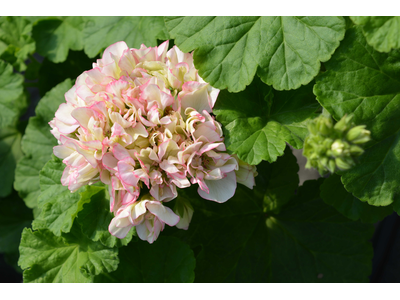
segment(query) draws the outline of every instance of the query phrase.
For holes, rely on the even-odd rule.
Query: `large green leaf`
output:
[[[385,217],[393,212],[393,206],[376,207],[361,201],[348,192],[347,192],[342,183],[339,175],[334,174],[327,178],[321,186],[321,197],[324,201],[326,203],[333,206],[338,211],[351,220],[359,220],[369,223],[375,223],[381,220]]]
[[[22,158],[21,143],[21,133],[17,129],[11,128],[0,128],[0,174],[3,174],[2,179],[0,182],[0,197],[5,197],[11,193],[14,180],[15,169],[18,159]]]
[[[17,120],[22,110],[26,105],[26,100],[23,99],[24,103],[20,103],[23,96],[23,76],[19,74],[13,73],[13,69],[11,65],[1,60],[0,61],[0,124],[0,128],[7,127],[14,124]]]
[[[146,241],[140,241],[136,243],[131,243],[126,247],[120,248],[119,253],[120,264],[116,272],[108,274],[101,274],[95,278],[95,282],[138,283],[148,283],[152,282],[163,283],[176,283],[193,282],[195,275],[194,270],[196,262],[193,252],[188,245],[182,242],[178,238],[167,236],[160,236],[154,244],[150,244]]]
[[[251,83],[256,72],[264,82],[279,90],[295,89],[310,82],[319,72],[321,61],[327,61],[339,45],[339,41],[343,39],[345,31],[345,20],[341,17],[228,17],[165,17],[166,25],[171,37],[182,51],[187,52],[194,50],[194,61],[201,77],[215,87],[221,89],[227,88],[232,92],[242,91]]]
[[[85,53],[90,57],[94,57],[110,45],[119,41],[125,41],[130,48],[140,48],[141,43],[149,47],[152,46],[157,46],[157,39],[169,39],[165,32],[165,27],[163,17],[155,16],[157,17],[126,17],[114,16],[112,17],[86,17],[87,22],[83,32]]]
[[[49,282],[70,283],[93,282],[94,276],[103,273],[111,272],[117,269],[119,261],[117,248],[111,249],[104,247],[101,243],[93,242],[82,235],[79,227],[75,226],[70,234],[65,234],[61,237],[54,236],[50,231],[45,229],[32,232],[30,229],[24,229],[22,236],[20,247],[20,257],[19,264],[24,271],[24,282]]]
[[[13,253],[18,252],[18,247],[20,242],[22,230],[26,227],[29,227],[33,218],[31,210],[26,207],[22,199],[18,195],[15,191],[12,194],[5,198],[0,198],[0,252]]]
[[[281,207],[279,214],[269,211],[265,212],[262,198],[239,184],[235,196],[222,205],[199,198],[194,189],[184,189],[194,208],[194,215],[188,231],[170,231],[189,243],[196,253],[196,281],[201,282],[366,282],[371,271],[372,247],[368,241],[373,233],[373,226],[352,221],[344,217],[333,208],[323,202],[319,197],[319,186],[324,179],[317,181],[308,181],[297,190],[297,194],[289,202],[285,198],[289,194],[281,193],[283,203],[288,202],[286,206]],[[274,190],[274,186],[280,187],[284,185],[282,176],[280,182],[269,182],[266,191]],[[265,176],[263,169],[259,169],[261,176]],[[285,169],[281,169],[282,175],[287,173]]]
[[[27,59],[29,54],[33,53],[35,50],[35,42],[31,36],[32,28],[32,24],[27,20],[23,17],[12,17],[0,17],[0,40],[7,47],[0,52],[1,58],[6,60],[11,63],[16,70],[21,71],[26,70],[25,60]]]
[[[41,99],[36,109],[36,116],[30,118],[24,137],[22,139],[22,149],[25,155],[17,164],[14,186],[26,203],[28,207],[32,208],[37,207],[37,198],[40,192],[39,181],[39,173],[45,164],[51,157],[53,151],[53,147],[57,145],[57,141],[51,133],[49,123],[54,117],[56,111],[61,103],[65,102],[64,94],[71,88],[72,84],[71,80],[67,79],[55,87]]]
[[[61,183],[62,174],[65,168],[65,164],[59,159],[53,156],[53,159],[46,163],[42,170],[40,172],[40,186],[41,192],[38,199],[38,206],[41,211],[40,215],[35,220],[33,223],[33,229],[40,229],[47,228],[57,236],[60,236],[62,232],[68,233],[71,229],[74,221],[78,214],[83,208],[83,204],[91,201],[91,197],[101,192],[104,188],[96,186],[87,186],[81,187],[78,191],[71,193],[67,186],[63,186]]]
[[[104,245],[108,247],[121,246],[126,246],[131,240],[133,235],[136,235],[135,228],[131,229],[126,237],[122,239],[119,239],[111,235],[108,229],[109,224],[114,216],[110,211],[110,206],[108,190],[103,186],[95,189],[91,189],[85,192],[84,196],[90,198],[90,202],[84,204],[82,209],[77,216],[77,222],[81,224],[82,232],[89,238],[94,241],[99,241]]]
[[[83,50],[83,32],[85,21],[85,17],[73,16],[69,16],[67,17],[55,17],[46,19],[42,19],[36,22],[33,28],[33,38],[35,39],[36,43],[37,52],[41,55],[56,63],[65,61],[68,55],[69,50]]]
[[[400,17],[396,16],[352,16],[351,19],[354,23],[361,26],[363,33],[367,40],[368,44],[372,46],[377,50],[381,52],[388,52],[392,49],[396,49],[400,48]]]
[[[219,95],[213,111],[218,119],[224,126],[225,141],[227,149],[237,154],[239,158],[253,165],[258,164],[262,160],[273,162],[283,153],[287,142],[297,149],[302,148],[304,139],[308,133],[306,124],[308,120],[320,106],[312,93],[312,85],[305,86],[295,91],[276,92],[256,78],[246,90],[237,94],[222,90]]]
[[[268,218],[266,224],[270,235],[271,251],[271,263],[272,281],[277,282],[367,282],[372,269],[373,248],[369,240],[372,236],[374,229],[372,225],[352,221],[337,213],[337,211],[319,199],[319,185],[323,179],[305,182],[298,192],[297,196],[281,214]]]
[[[343,172],[342,181],[348,191],[361,200],[377,206],[385,206],[394,202],[400,205],[400,186],[398,182],[400,175],[400,145],[399,141],[400,117],[400,67],[399,63],[400,51],[396,50],[389,53],[381,53],[376,51],[368,45],[360,29],[349,29],[343,42],[330,61],[326,65],[327,71],[318,77],[314,90],[318,100],[337,120],[346,114],[354,113],[354,121],[358,124],[365,124],[371,132],[372,141],[367,145],[368,148],[359,160],[359,164],[348,171]]]

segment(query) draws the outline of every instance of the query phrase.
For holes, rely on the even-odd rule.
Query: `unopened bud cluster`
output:
[[[352,120],[353,116],[348,114],[344,116],[334,125],[332,118],[327,116],[321,115],[308,124],[309,134],[305,140],[303,154],[307,159],[306,168],[316,168],[319,172],[322,175],[328,171],[332,173],[338,170],[346,170],[355,165],[355,158],[361,155],[365,150],[360,146],[370,140],[370,131],[367,130],[365,125],[356,126]]]

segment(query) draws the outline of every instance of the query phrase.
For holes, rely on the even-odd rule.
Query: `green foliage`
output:
[[[10,62],[16,70],[21,71],[26,70],[25,60],[27,59],[29,54],[32,54],[35,50],[35,42],[32,38],[32,24],[23,17],[0,17],[0,58]]]
[[[107,189],[103,186],[101,187],[93,187],[92,189],[88,189],[82,196],[90,199],[90,202],[84,203],[82,209],[77,216],[77,222],[81,225],[83,233],[89,238],[94,241],[99,241],[104,245],[111,248],[116,246],[120,247],[125,246],[129,243],[134,235],[136,235],[134,228],[132,229],[124,239],[119,239],[111,235],[108,230],[108,227],[111,221],[114,216],[110,211],[109,197]]]
[[[84,45],[85,53],[92,58],[99,54],[103,50],[109,46],[119,41],[125,41],[129,48],[140,48],[140,44],[144,44],[148,47],[153,46],[157,46],[157,39],[168,39],[165,28],[163,17],[125,17],[115,16],[113,17],[87,17],[85,18],[87,22],[83,31]]]
[[[46,57],[51,61],[57,63],[65,61],[68,55],[69,50],[82,50],[84,45],[83,42],[83,32],[85,21],[84,17],[72,16],[67,17],[57,17],[42,19],[35,22],[32,33],[36,43],[36,51],[41,55]]]
[[[55,86],[69,78],[72,79],[71,82],[74,83],[76,78],[85,71],[92,68],[92,63],[96,60],[88,58],[86,54],[82,51],[69,51],[67,59],[61,63],[54,63],[49,60],[45,58],[37,71],[36,78],[34,79],[38,79],[37,86],[41,95],[45,95],[49,91]]]
[[[10,264],[23,273],[24,282],[341,282],[367,282],[372,268],[372,225],[394,211],[400,213],[400,134],[400,60],[399,17],[80,17],[0,17],[0,193],[0,250]],[[114,215],[110,210],[109,193],[102,183],[82,187],[73,194],[59,181],[66,165],[52,154],[57,142],[51,133],[49,124],[67,92],[81,73],[89,69],[105,48],[118,41],[125,41],[129,47],[154,46],[168,39],[185,52],[194,51],[194,62],[200,76],[220,91],[213,113],[222,125],[227,150],[250,164],[257,165],[256,185],[250,189],[238,183],[234,197],[222,204],[200,198],[196,186],[179,190],[179,197],[165,205],[182,215],[194,212],[188,231],[166,226],[154,244],[139,240],[133,227],[126,238],[120,240],[109,233],[108,227]],[[315,132],[312,121],[321,111],[324,116],[331,114],[335,120],[351,118],[357,131],[341,128],[335,139],[341,139],[340,149],[349,150],[343,141],[365,141],[364,153],[351,162],[352,169],[343,168],[325,179],[307,181],[299,188],[298,164],[290,149],[307,149],[306,137]],[[35,115],[26,123],[27,95],[33,86],[43,97],[35,108]],[[327,142],[332,149],[333,142],[324,134],[312,144],[317,148]],[[370,142],[360,137],[366,130],[370,131]],[[339,122],[335,126],[343,126],[350,122]],[[39,63],[36,53],[44,57]],[[30,116],[36,103],[31,103]]]
[[[50,132],[50,127],[47,123],[53,119],[58,106],[65,101],[64,95],[72,85],[71,80],[68,79],[55,87],[43,97],[36,108],[36,116],[30,118],[29,122],[24,135],[21,146],[25,156],[17,163],[14,187],[24,200],[28,207],[33,208],[37,207],[37,198],[40,192],[39,183],[39,172],[51,157],[53,151],[53,147],[57,145],[57,141]]]
[[[120,249],[119,254],[120,263],[117,271],[107,274],[101,274],[95,278],[95,282],[104,282],[127,283],[131,282],[138,283],[149,283],[153,282],[160,283],[174,283],[193,282],[195,277],[194,269],[196,261],[193,252],[188,245],[176,238],[168,237],[159,237],[155,243],[151,245],[144,241],[140,241],[136,243],[132,243],[127,246]]]
[[[396,49],[400,48],[400,17],[396,16],[354,16],[350,17],[353,22],[361,27],[364,35],[369,45],[373,46],[377,51],[384,52],[388,52],[392,49]]]
[[[1,60],[0,61],[0,124],[0,128],[4,128],[15,124],[20,115],[22,111],[26,106],[27,102],[23,95],[23,75],[13,73],[13,69],[11,65]]]
[[[373,254],[372,246],[369,241],[373,233],[373,226],[352,221],[337,213],[335,209],[325,204],[319,197],[319,192],[318,188],[322,180],[305,182],[300,188],[296,197],[282,213],[267,219],[267,226],[269,230],[272,256],[271,265],[274,282],[367,282],[372,268],[371,262]]]
[[[60,236],[62,232],[68,233],[71,230],[74,220],[79,212],[83,209],[83,204],[91,201],[91,197],[97,194],[104,188],[95,186],[84,186],[74,193],[71,193],[67,186],[63,186],[61,183],[61,179],[65,166],[60,159],[53,156],[53,159],[46,163],[46,164],[40,172],[40,186],[41,192],[38,199],[38,206],[41,211],[40,215],[35,220],[33,223],[33,229],[39,229],[48,228],[55,236]]]
[[[221,91],[213,111],[216,115],[218,121],[222,123],[224,132],[227,149],[237,154],[239,158],[254,166],[264,160],[271,162],[275,161],[277,157],[283,154],[287,142],[295,148],[300,149],[308,132],[306,124],[318,108],[318,104],[313,94],[311,84],[294,91],[278,92],[262,83],[259,79],[255,79],[246,91],[234,94],[225,91]]]
[[[256,73],[264,82],[278,90],[296,89],[303,85],[307,84],[318,74],[320,67],[320,62],[328,60],[343,38],[345,31],[345,20],[341,17],[270,17],[165,17],[166,25],[171,37],[175,39],[175,43],[182,51],[187,52],[196,49],[194,56],[195,66],[199,71],[199,75],[213,86],[220,89],[227,89],[232,92],[238,92],[244,90],[252,81]]]
[[[339,175],[333,174],[323,182],[324,183],[320,186],[321,196],[325,203],[334,207],[335,209],[346,217],[352,220],[360,220],[366,223],[375,223],[381,220],[385,217],[393,212],[393,208],[392,205],[388,206],[378,207],[373,206],[361,201],[355,197],[344,188]]]
[[[399,134],[400,122],[399,116],[400,98],[400,67],[399,63],[400,51],[393,51],[389,53],[381,53],[376,51],[368,45],[363,35],[359,29],[349,29],[344,40],[329,62],[325,63],[327,71],[318,77],[314,90],[318,100],[332,115],[337,120],[347,113],[353,113],[355,124],[365,124],[371,132],[372,141],[366,145],[366,152],[360,157],[358,165],[348,171],[343,172],[342,181],[348,191],[361,200],[377,206],[385,206],[394,202],[400,205],[400,186],[398,182],[400,171],[398,167],[400,154]]]
[[[23,201],[19,198],[17,193],[15,191],[5,198],[0,198],[0,252],[4,252],[9,254],[18,252],[18,249],[21,237],[22,230],[26,227],[29,227],[31,223],[33,218],[31,210],[26,207]]]
[[[261,162],[257,167],[258,175],[256,178],[256,185],[254,188],[254,194],[263,199],[263,210],[267,213],[279,213],[280,209],[294,196],[299,184],[299,179],[298,175],[299,167],[296,160],[289,147],[286,147],[284,155],[281,157],[274,163]],[[286,170],[283,173],[282,170]]]
[[[17,130],[13,128],[9,128],[5,129],[0,128],[0,174],[4,175],[3,179],[0,182],[0,197],[4,197],[9,195],[11,193],[14,180],[14,174],[17,161],[22,157],[21,144],[21,133]]]
[[[296,195],[284,191],[285,181],[284,175],[297,174],[296,168],[289,165],[295,163],[290,154],[286,154],[271,166],[280,164],[280,169],[277,165],[270,176],[267,168],[259,168],[260,176],[277,178],[269,181],[258,180],[257,184],[264,185],[253,193],[248,189],[239,185],[233,198],[223,205],[199,198],[194,189],[186,189],[182,191],[190,198],[195,211],[193,219],[187,232],[178,231],[173,233],[188,242],[198,253],[196,257],[196,282],[366,282],[371,268],[372,248],[368,241],[373,233],[373,226],[352,221],[342,216],[333,208],[323,202],[319,196],[319,186],[323,180],[306,182],[298,190]],[[259,192],[264,189],[267,196],[276,191],[275,195],[279,196],[280,210],[269,211]],[[290,170],[289,174],[283,165]]]
[[[100,243],[91,241],[83,236],[78,226],[75,226],[70,234],[65,234],[60,237],[53,235],[49,230],[45,229],[32,232],[30,229],[24,229],[22,236],[20,247],[20,256],[19,264],[24,271],[24,282],[47,282],[70,283],[83,282],[81,283],[93,282],[94,276],[104,272],[111,272],[117,269],[119,261],[117,248],[110,249],[105,247]]]

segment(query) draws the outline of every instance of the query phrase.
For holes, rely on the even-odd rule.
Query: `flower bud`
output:
[[[356,157],[362,154],[364,151],[360,145],[370,140],[370,131],[366,130],[366,125],[355,126],[352,115],[346,115],[334,125],[331,117],[321,115],[308,124],[309,135],[305,138],[303,155],[308,158],[306,168],[316,168],[321,175],[328,171],[334,173],[337,169],[346,170],[354,166]]]

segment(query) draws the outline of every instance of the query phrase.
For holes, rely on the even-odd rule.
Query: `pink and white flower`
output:
[[[189,202],[180,205],[177,214],[163,204],[178,197],[178,189],[187,188],[194,184],[198,184],[198,194],[205,199],[221,203],[230,199],[234,195],[238,181],[251,189],[255,184],[256,168],[227,153],[221,126],[211,114],[219,92],[200,77],[193,63],[193,54],[180,51],[176,46],[169,50],[167,41],[156,47],[141,45],[140,49],[130,49],[125,42],[118,42],[108,47],[92,69],[80,74],[74,85],[65,95],[66,103],[61,104],[50,124],[52,134],[57,138],[59,145],[54,148],[54,154],[62,159],[66,165],[61,182],[74,192],[84,185],[100,181],[108,186],[110,197],[110,209],[115,216],[109,227],[110,233],[122,239],[134,225],[141,239],[153,243],[166,224],[187,230],[193,214],[193,209]],[[150,193],[143,197],[141,193]]]

